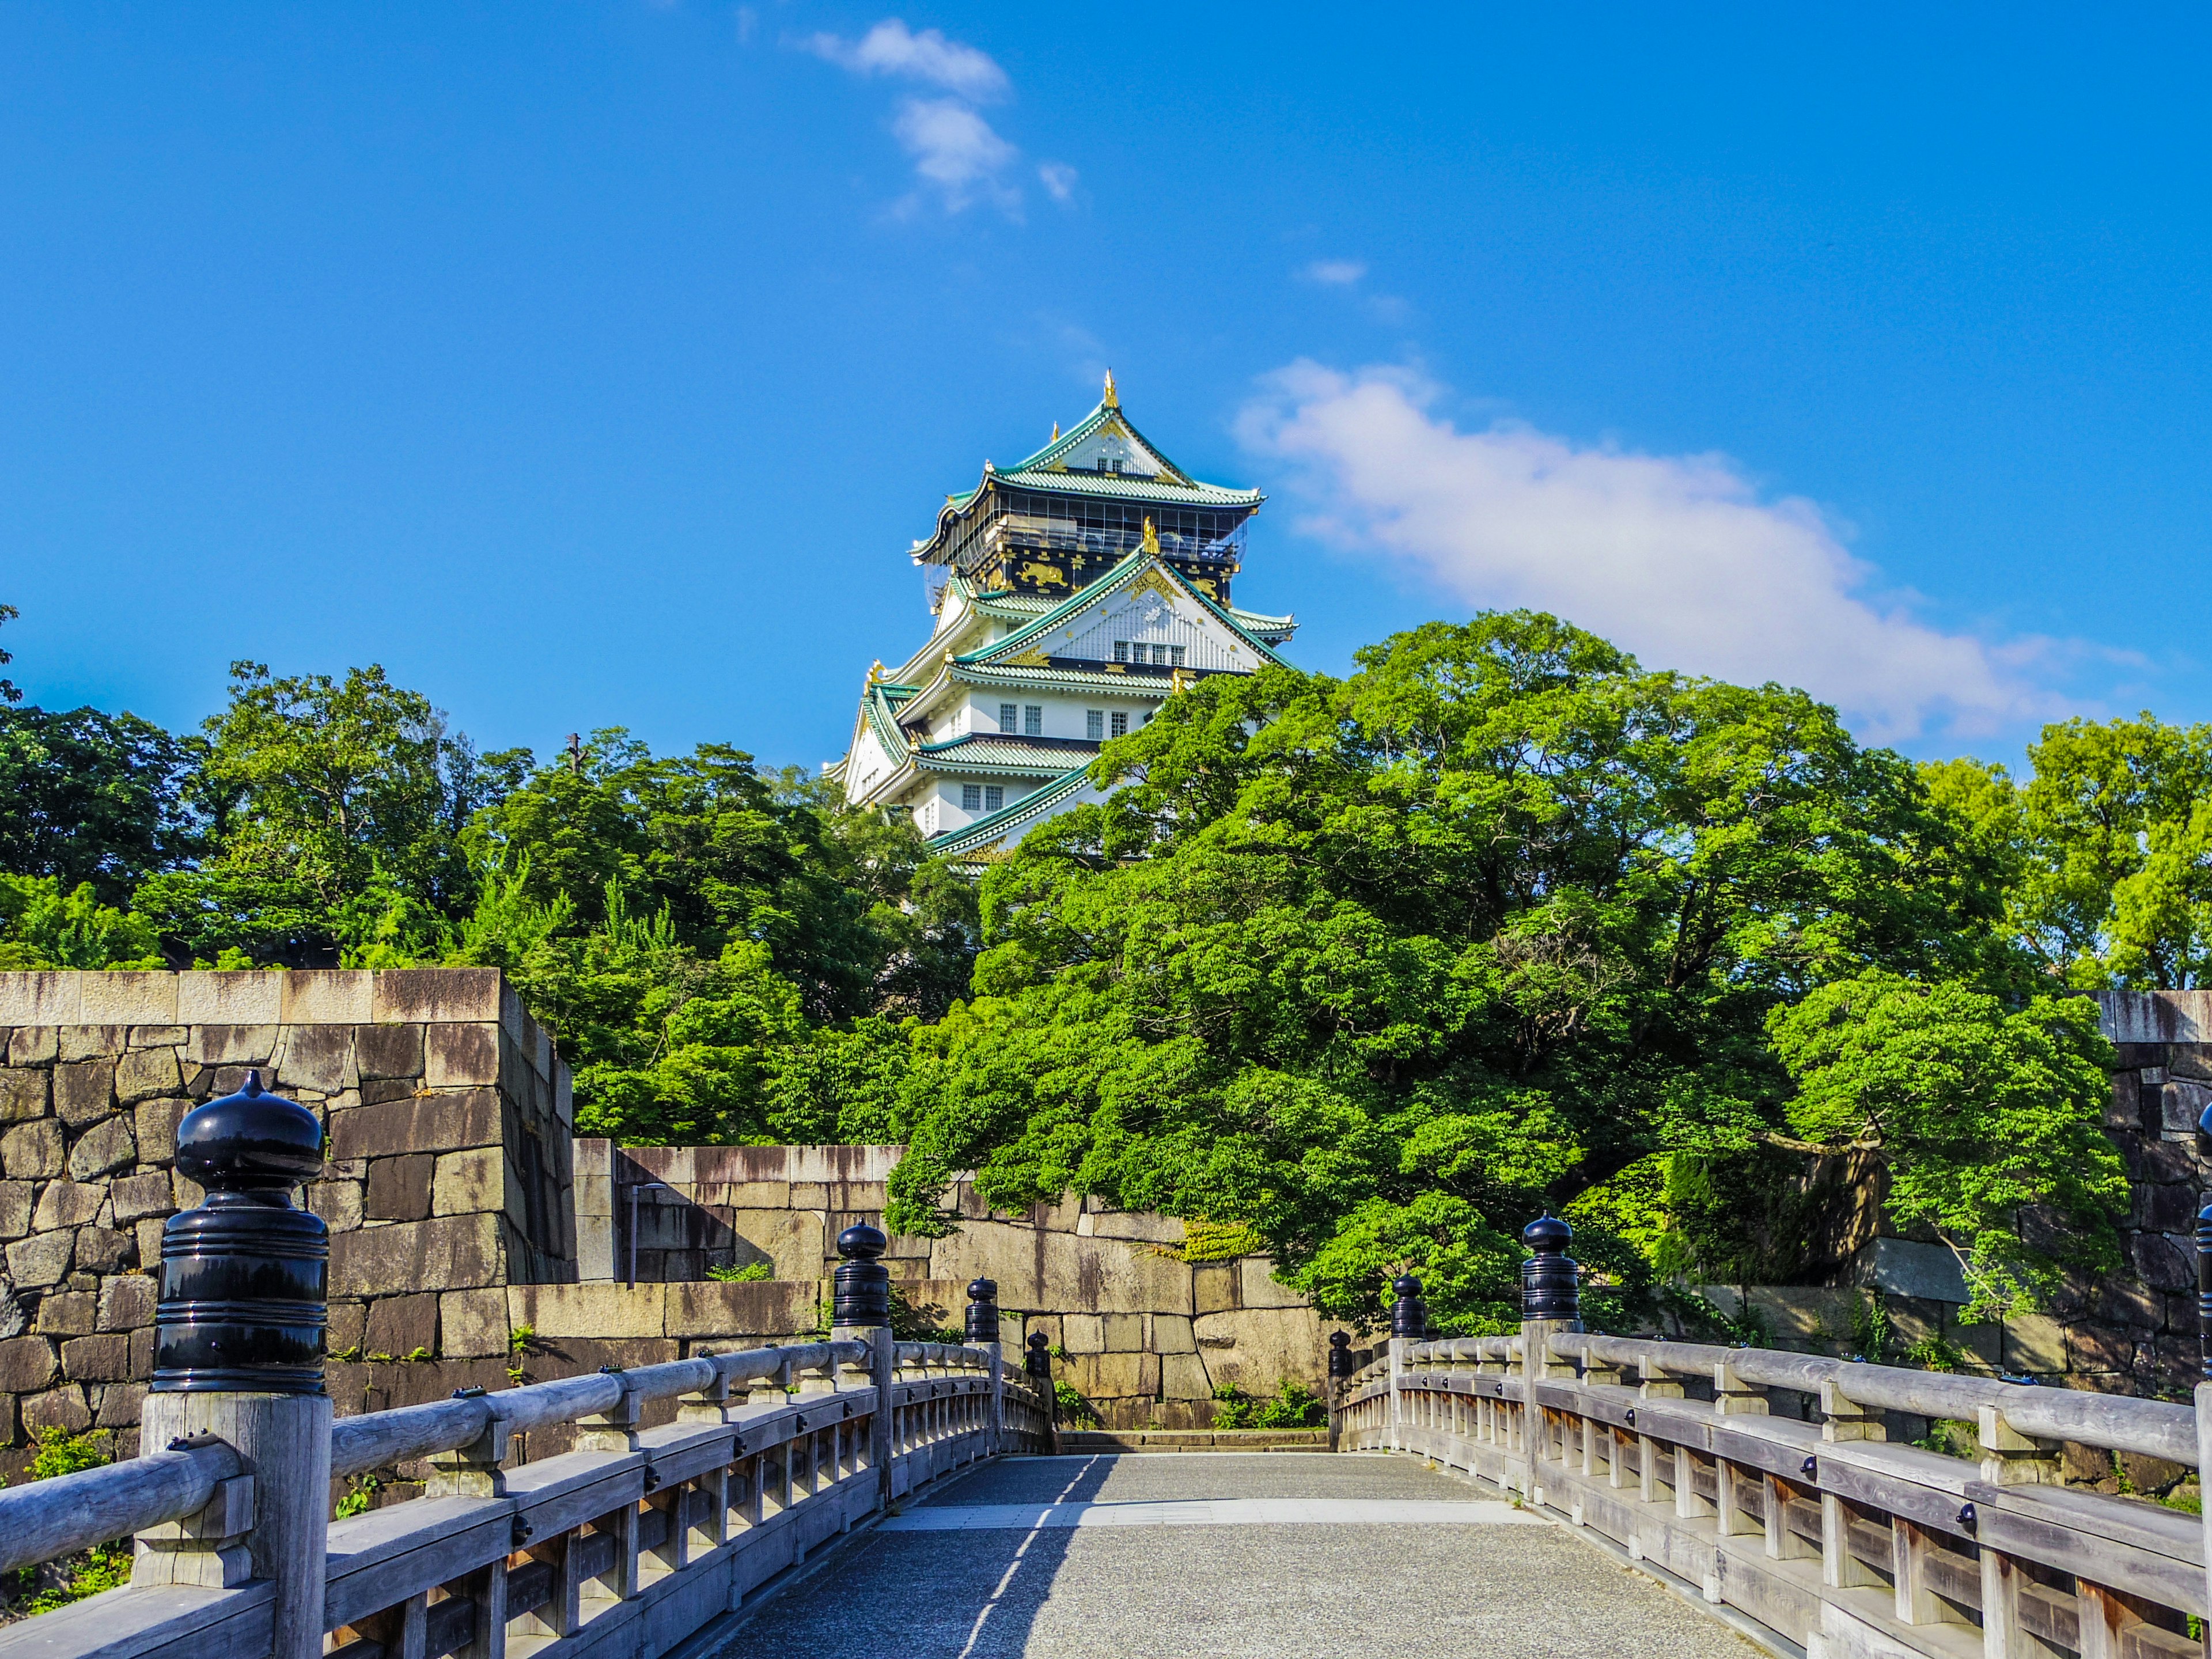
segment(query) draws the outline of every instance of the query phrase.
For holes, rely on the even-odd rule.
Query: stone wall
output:
[[[1271,1395],[1285,1378],[1322,1386],[1329,1329],[1297,1293],[1277,1283],[1265,1256],[1193,1264],[1182,1260],[1182,1224],[1167,1217],[1115,1212],[1094,1198],[1036,1206],[1019,1216],[990,1212],[963,1180],[949,1194],[964,1224],[943,1239],[894,1237],[886,1259],[896,1286],[916,1309],[950,1327],[961,1323],[969,1280],[985,1276],[998,1282],[1004,1339],[1012,1346],[1039,1329],[1067,1356],[1056,1372],[1091,1401],[1108,1427],[1199,1428],[1212,1423],[1216,1387]],[[629,1276],[631,1194],[636,1194],[638,1280],[696,1279],[711,1268],[768,1264],[777,1280],[824,1279],[835,1265],[836,1235],[856,1221],[879,1222],[896,1146],[764,1146],[615,1149],[604,1140],[576,1142],[579,1267],[586,1279]]]

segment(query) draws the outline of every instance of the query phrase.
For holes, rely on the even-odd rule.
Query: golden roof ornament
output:
[[[1113,410],[1118,410],[1120,405],[1114,376],[1109,368],[1105,373],[1103,401],[1103,407]]]
[[[1056,419],[1053,424],[1049,442],[1058,442],[1060,436],[1060,429]]]
[[[878,684],[885,678],[887,671],[882,660],[878,659],[873,662],[868,674],[867,682],[871,686]]]
[[[1161,550],[1153,521],[1147,515],[1143,521],[1141,550],[1148,554],[1158,555]]]

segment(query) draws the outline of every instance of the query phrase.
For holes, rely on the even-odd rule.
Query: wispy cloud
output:
[[[1012,84],[1001,66],[981,49],[948,39],[936,28],[914,33],[901,19],[879,21],[856,40],[824,32],[792,40],[788,44],[860,76],[908,81],[935,88],[939,95],[906,95],[897,101],[890,126],[894,137],[911,158],[923,190],[949,212],[957,213],[981,201],[1018,220],[1022,215],[1023,191],[1013,180],[1022,152],[994,129],[976,107],[1011,97]],[[1036,166],[1036,178],[1053,200],[1066,204],[1073,199],[1078,178],[1074,167],[1048,161]],[[900,214],[911,213],[926,197],[915,194],[897,204]]]
[[[883,76],[921,82],[975,102],[988,102],[1006,96],[1012,86],[1002,68],[984,52],[950,40],[935,28],[913,33],[901,19],[881,21],[855,42],[829,33],[817,33],[797,42],[802,49],[863,76]]]
[[[1473,606],[1530,606],[1553,611],[1624,645],[1650,664],[1753,683],[1779,679],[1837,704],[1875,741],[1908,738],[1936,724],[1965,735],[2061,711],[2051,674],[2082,655],[2116,656],[2081,644],[2036,638],[1996,640],[1936,628],[1914,616],[1909,597],[1881,592],[1875,568],[1850,555],[1833,520],[1808,499],[1766,496],[1732,459],[1716,454],[1650,455],[1576,442],[1508,419],[1465,431],[1434,410],[1441,388],[1404,369],[1371,366],[1347,374],[1303,359],[1270,376],[1240,416],[1239,437],[1256,452],[1292,465],[1295,486],[1312,509],[1305,525],[1340,546],[1409,568]]]
[[[1369,266],[1363,261],[1350,259],[1322,259],[1311,262],[1304,268],[1302,274],[1307,280],[1326,286],[1352,286],[1362,280],[1367,273]]]

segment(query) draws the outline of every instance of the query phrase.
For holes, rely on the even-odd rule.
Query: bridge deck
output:
[[[756,1653],[805,1654],[808,1659],[988,1659],[1050,1655],[1054,1659],[1212,1659],[1216,1656],[1337,1659],[1354,1651],[1386,1651],[1395,1659],[1468,1655],[1578,1659],[1747,1659],[1757,1650],[1649,1579],[1614,1563],[1565,1531],[1405,1458],[1362,1455],[1196,1453],[1017,1458],[987,1466],[876,1528],[804,1589],[772,1601],[723,1651],[723,1659]]]

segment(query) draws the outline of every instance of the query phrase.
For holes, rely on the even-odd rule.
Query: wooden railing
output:
[[[1019,1370],[1003,1366],[996,1346],[892,1343],[887,1332],[866,1330],[827,1342],[766,1347],[554,1382],[337,1420],[326,1430],[329,1473],[342,1477],[428,1458],[432,1469],[424,1496],[328,1523],[326,1548],[303,1570],[320,1574],[321,1624],[332,1659],[501,1659],[659,1653],[721,1617],[823,1542],[951,1472],[1004,1451],[1047,1449],[1051,1404]],[[0,1491],[0,1571],[54,1559],[123,1535],[137,1537],[133,1583],[0,1631],[0,1656],[66,1659],[259,1659],[273,1651],[277,1583],[287,1566],[257,1559],[255,1487],[285,1482],[286,1468],[250,1467],[229,1444],[206,1441],[154,1449],[131,1462]],[[561,1423],[576,1424],[575,1449],[535,1462],[520,1461],[518,1435]],[[647,1406],[676,1401],[674,1423],[641,1427]]]
[[[1462,1470],[1591,1533],[1766,1637],[1834,1659],[1888,1655],[2177,1659],[2206,1653],[2205,1526],[2197,1515],[2062,1485],[2060,1455],[2066,1443],[2200,1467],[2198,1413],[2183,1405],[1827,1359],[1798,1353],[1588,1334],[1558,1321],[1530,1320],[1519,1335],[1423,1342],[1404,1338],[1336,1386],[1334,1427],[1341,1449],[1404,1452]],[[1970,1425],[1978,1462],[1886,1439],[1888,1413]]]

